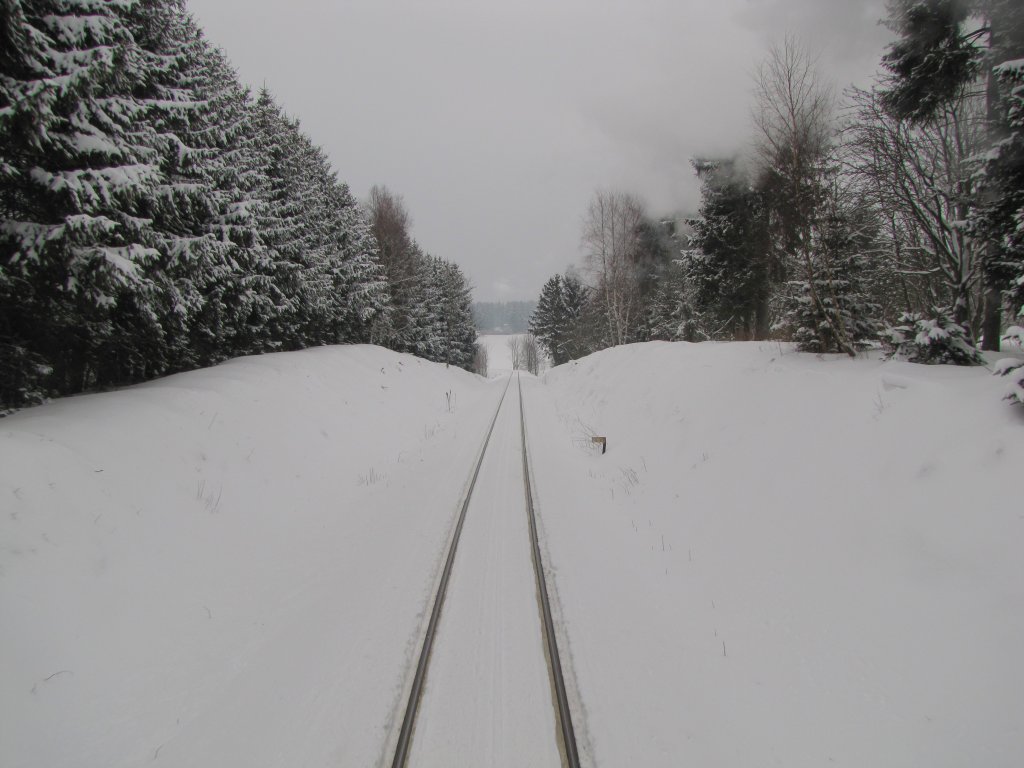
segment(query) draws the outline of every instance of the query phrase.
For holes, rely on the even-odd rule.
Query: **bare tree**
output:
[[[403,348],[407,329],[403,325],[409,321],[421,267],[422,255],[410,235],[411,219],[401,196],[393,193],[385,187],[376,185],[371,188],[365,207],[371,231],[378,244],[381,262],[388,279],[394,311],[387,313],[385,327],[380,330],[380,342],[396,344],[398,348]]]
[[[474,357],[472,369],[474,373],[484,377],[488,377],[488,354],[486,345],[478,342],[474,346]]]
[[[945,103],[930,122],[918,126],[887,111],[878,90],[850,90],[852,109],[850,125],[844,130],[845,166],[877,204],[886,224],[893,271],[909,310],[927,312],[933,307],[949,307],[956,323],[978,329],[983,306],[980,244],[967,237],[957,223],[966,220],[973,187],[971,162],[984,146],[984,105],[981,99],[964,93],[959,99]]]
[[[523,338],[522,349],[523,367],[529,372],[534,375],[538,375],[540,367],[540,354],[536,337],[530,333]]]
[[[520,335],[513,335],[508,338],[507,345],[511,355],[511,359],[513,370],[520,370],[522,361],[522,343]]]
[[[411,219],[401,196],[393,193],[384,186],[375,185],[371,188],[366,206],[372,232],[380,248],[380,258],[390,278],[408,279],[414,271],[412,254],[413,248],[409,233],[411,226]]]
[[[641,226],[644,220],[644,207],[639,199],[627,193],[599,190],[595,194],[589,206],[585,220],[582,241],[586,251],[587,268],[594,279],[597,295],[606,316],[608,340],[611,345],[624,344],[631,340],[641,315],[636,264],[639,257],[641,245]]]
[[[828,193],[833,133],[834,93],[818,76],[816,57],[793,36],[787,36],[781,45],[772,45],[755,78],[757,152],[761,167],[761,184],[771,204],[773,239],[777,253],[775,268],[779,278],[795,273],[807,290],[807,296],[822,324],[822,335],[851,356],[856,353],[851,336],[840,315],[829,309],[839,304],[827,265],[816,251],[815,238],[820,209]]]

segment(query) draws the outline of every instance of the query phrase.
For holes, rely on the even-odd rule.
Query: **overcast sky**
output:
[[[791,31],[820,52],[822,69],[838,86],[870,80],[891,34],[876,23],[885,14],[882,0],[246,0],[188,0],[211,42],[225,50],[246,84],[269,87],[282,105],[328,153],[341,179],[363,200],[373,184],[383,184],[404,197],[413,219],[413,235],[427,251],[457,262],[469,276],[480,301],[534,299],[546,278],[578,261],[581,220],[593,191],[598,187],[635,192],[656,215],[696,210],[699,192],[689,164],[691,156],[733,152],[749,142],[751,76],[769,44]]]

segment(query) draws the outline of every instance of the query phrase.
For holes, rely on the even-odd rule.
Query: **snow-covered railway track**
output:
[[[392,767],[437,765],[492,765],[579,766],[579,761],[563,678],[537,532],[527,454],[526,427],[521,387],[517,378],[518,398],[507,398],[511,375],[487,432],[460,509],[434,599],[391,763]]]
[[[522,446],[523,474],[530,532],[531,550],[543,628],[546,653],[555,701],[559,732],[559,745],[564,764],[571,768],[579,768],[580,762],[557,641],[547,588],[537,528],[527,447],[525,413],[523,404],[521,383],[517,376]]]

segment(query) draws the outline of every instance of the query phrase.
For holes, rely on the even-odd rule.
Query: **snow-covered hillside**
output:
[[[615,348],[522,381],[541,531],[585,764],[595,766],[956,766],[1017,767],[1024,761],[1024,581],[1022,489],[1024,410],[1001,400],[1006,382],[983,370],[801,355],[777,344],[648,344]],[[250,358],[112,393],[71,398],[0,420],[0,766],[16,768],[126,768],[130,766],[371,766],[384,760],[459,500],[504,384],[376,348],[356,345]],[[461,554],[451,578],[474,578]],[[606,455],[592,449],[592,434],[608,436]]]
[[[608,350],[553,370],[526,394],[528,429],[543,521],[593,756],[599,766],[951,766],[1020,766],[1024,760],[1024,668],[1020,656],[1024,643],[1024,410],[1000,400],[1006,383],[984,370],[799,355],[778,344],[650,344]],[[609,448],[603,457],[590,449],[590,434],[607,435]]]

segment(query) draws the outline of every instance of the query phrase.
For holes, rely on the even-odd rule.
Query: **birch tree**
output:
[[[627,193],[598,190],[590,203],[585,220],[582,241],[585,249],[586,265],[594,281],[597,297],[601,303],[605,318],[608,345],[613,346],[631,342],[642,318],[636,266],[640,251],[641,226],[644,220],[644,208],[639,199]]]

